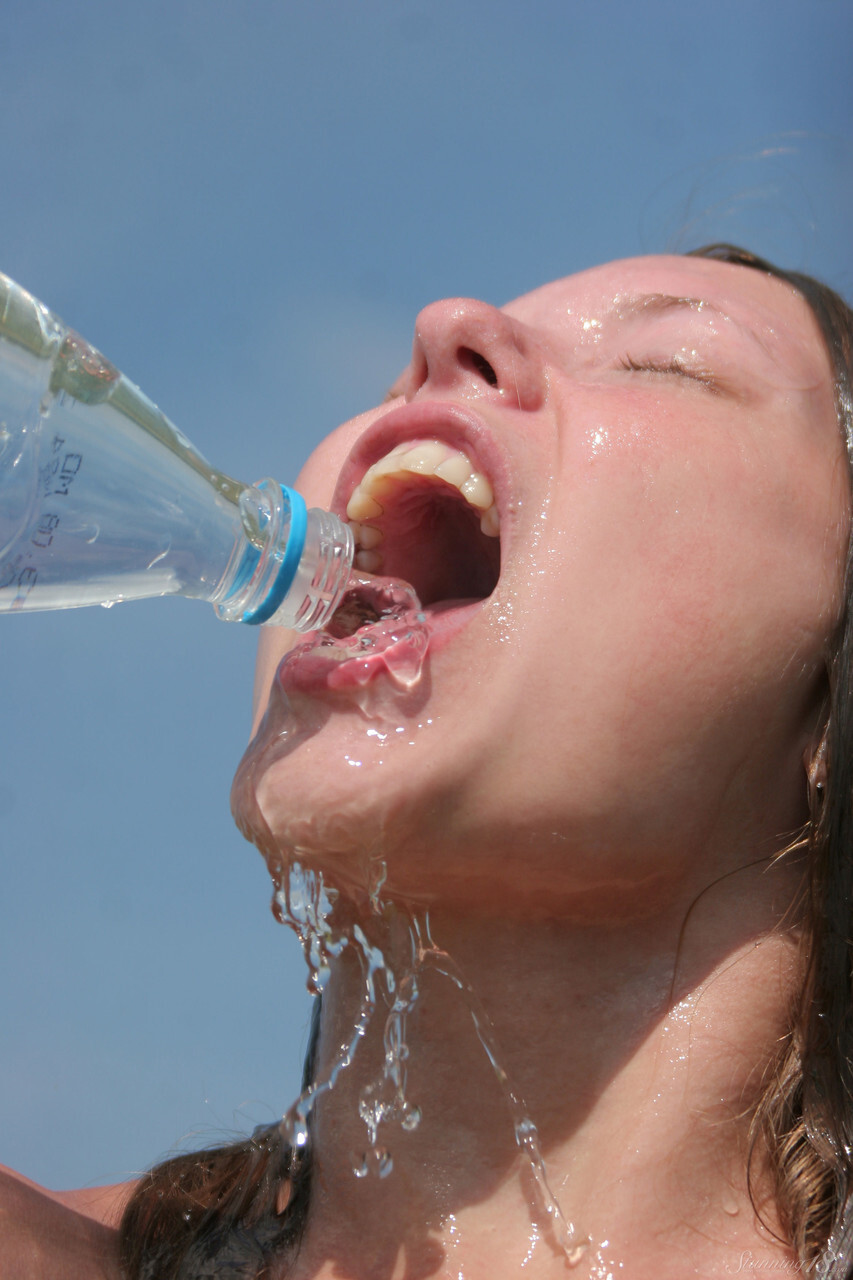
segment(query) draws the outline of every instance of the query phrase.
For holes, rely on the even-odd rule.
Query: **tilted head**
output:
[[[431,649],[420,686],[401,692],[380,665],[368,672],[358,654],[345,662],[331,650],[284,661],[281,636],[265,636],[259,664],[260,701],[275,692],[266,727],[244,762],[235,796],[238,819],[270,848],[326,859],[340,882],[363,883],[366,859],[386,864],[389,892],[418,901],[450,898],[469,909],[558,908],[619,898],[644,910],[669,883],[703,883],[758,852],[774,853],[806,819],[804,765],[819,727],[827,686],[827,660],[841,613],[850,490],[846,447],[839,428],[833,363],[811,306],[789,280],[716,259],[664,256],[615,262],[544,286],[501,309],[457,298],[428,306],[416,320],[412,360],[386,404],[346,424],[316,451],[299,482],[310,500],[358,520],[366,568],[413,583],[424,605]],[[297,750],[273,751],[287,706],[302,724]],[[371,644],[369,625],[344,643]]]

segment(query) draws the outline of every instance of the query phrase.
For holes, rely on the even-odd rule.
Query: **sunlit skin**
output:
[[[421,997],[409,1025],[408,1098],[424,1112],[419,1129],[379,1128],[395,1167],[385,1180],[351,1173],[366,1145],[358,1098],[381,1070],[383,1010],[373,1021],[350,1068],[314,1111],[310,1215],[298,1254],[273,1268],[274,1277],[367,1280],[553,1278],[652,1280],[794,1272],[800,1267],[781,1241],[759,1144],[753,1158],[755,1212],[745,1184],[750,1108],[783,1035],[797,976],[796,936],[788,925],[801,871],[795,855],[774,860],[806,817],[806,778],[823,730],[826,655],[839,610],[841,565],[848,537],[849,471],[834,411],[829,363],[808,308],[786,285],[740,267],[676,257],[616,262],[537,290],[500,311],[462,298],[434,304],[417,317],[413,358],[388,403],[342,427],[313,455],[298,484],[311,502],[341,512],[366,467],[399,439],[438,438],[466,448],[494,486],[502,519],[500,579],[490,599],[432,618],[433,639],[423,681],[406,697],[381,673],[362,692],[300,688],[288,663],[261,734],[247,753],[234,791],[236,817],[277,868],[298,853],[344,892],[341,901],[399,972],[408,950],[410,920],[429,912],[433,936],[466,973],[492,1019],[499,1058],[538,1129],[551,1183],[581,1249],[570,1272],[530,1193],[505,1102],[454,986],[431,971],[420,974]],[[54,1193],[0,1167],[0,1231],[5,1272],[21,1275],[119,1276],[115,1227],[130,1186]],[[319,1076],[352,1030],[363,982],[351,949],[335,965],[324,997]],[[291,636],[270,630],[262,640],[256,687],[257,725]],[[365,891],[381,865],[387,870],[382,917],[371,914]]]
[[[777,925],[796,894],[797,863],[768,864],[806,818],[806,770],[820,736],[827,647],[837,618],[850,497],[828,358],[806,303],[785,284],[739,266],[666,256],[617,262],[543,287],[500,310],[459,298],[431,305],[416,320],[413,357],[390,402],[342,427],[313,455],[298,485],[311,503],[343,511],[377,431],[444,436],[448,404],[463,408],[480,464],[493,483],[502,519],[500,580],[491,597],[436,642],[422,687],[404,699],[378,677],[367,706],[346,694],[295,696],[292,706],[317,732],[254,777],[258,807],[237,787],[238,818],[285,861],[295,845],[345,891],[371,927],[363,895],[372,858],[387,864],[386,896],[404,908],[429,906],[434,938],[460,962],[494,1018],[503,1062],[535,1118],[563,1210],[590,1243],[574,1274],[654,1280],[734,1271],[744,1254],[780,1265],[789,1255],[756,1221],[745,1190],[746,1109],[783,1029],[793,976],[793,942]],[[453,989],[429,978],[411,1030],[410,1094],[425,1114],[417,1133],[389,1135],[396,1170],[386,1181],[354,1179],[351,1154],[365,1147],[356,1098],[380,1060],[377,1030],[317,1114],[315,1183],[309,1226],[293,1275],[383,1280],[406,1276],[516,1276],[532,1244],[529,1212],[504,1104]],[[323,1008],[325,1053],[351,1027],[361,979],[355,965],[338,965]],[[270,631],[262,638],[257,681],[258,714],[291,637]],[[565,1275],[563,1259],[543,1240],[536,1244],[527,1275]],[[493,369],[496,385],[464,353],[473,351]]]
[[[364,716],[340,698],[322,733],[263,781],[263,811],[277,835],[316,803],[345,812],[352,844],[374,847],[378,810],[384,827],[383,853],[401,890],[432,895],[464,878],[480,903],[519,894],[518,863],[503,856],[522,841],[530,890],[573,893],[655,878],[688,872],[696,849],[713,841],[736,860],[743,834],[775,841],[804,818],[801,764],[822,689],[823,647],[834,616],[847,497],[827,359],[805,303],[785,285],[742,268],[699,260],[661,258],[615,263],[539,289],[499,313],[483,304],[453,300],[429,306],[417,320],[414,362],[396,387],[413,404],[461,403],[475,412],[488,436],[502,521],[502,577],[491,599],[457,637],[431,657],[429,700],[407,721],[396,700],[390,717],[408,730],[385,741],[366,736]],[[344,508],[348,492],[334,489],[344,458],[388,406],[342,427],[315,455],[300,481],[311,502]],[[705,299],[720,311],[674,308],[621,318],[622,300],[658,294]],[[289,639],[269,630],[262,640],[258,684],[261,699]],[[497,388],[455,361],[462,345],[480,350],[499,374]],[[681,374],[627,370],[621,365],[676,358],[720,387]],[[329,773],[329,763],[346,755],[365,764]]]

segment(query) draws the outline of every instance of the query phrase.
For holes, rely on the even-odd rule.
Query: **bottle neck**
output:
[[[265,480],[241,493],[238,501],[242,530],[234,554],[212,599],[221,618],[253,625],[270,623],[306,631],[322,627],[342,599],[350,574],[354,552],[353,536],[348,526],[330,513],[315,509],[308,511],[300,494],[272,480]]]

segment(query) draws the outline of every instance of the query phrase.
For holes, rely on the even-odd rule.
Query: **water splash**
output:
[[[325,885],[323,873],[293,862],[274,891],[273,909],[277,919],[296,929],[308,967],[308,989],[320,995],[330,979],[332,962],[350,947],[361,962],[363,981],[359,1010],[348,1039],[341,1044],[329,1067],[305,1089],[283,1118],[284,1136],[298,1149],[309,1141],[309,1116],[318,1099],[335,1088],[341,1072],[349,1067],[382,1001],[387,1010],[383,1031],[383,1061],[377,1074],[360,1093],[358,1111],[366,1129],[367,1149],[353,1158],[352,1169],[355,1178],[390,1176],[394,1159],[379,1137],[394,1123],[407,1132],[419,1127],[422,1111],[407,1097],[407,1021],[420,996],[419,976],[428,967],[451,982],[463,998],[478,1038],[507,1103],[517,1147],[524,1158],[534,1230],[523,1266],[530,1262],[540,1237],[540,1222],[571,1266],[576,1266],[591,1245],[566,1218],[549,1183],[537,1128],[499,1059],[493,1023],[472,986],[448,953],[436,945],[431,935],[428,914],[403,916],[380,898],[386,870],[383,863],[373,864],[369,897],[373,917],[389,932],[392,923],[405,924],[408,951],[394,969],[357,920],[336,925],[333,914],[340,895]]]
[[[326,887],[322,872],[306,868],[295,860],[273,893],[273,912],[279,922],[291,925],[299,937],[308,968],[307,988],[314,996],[322,993],[331,975],[331,962],[349,946],[357,954],[362,966],[363,982],[359,1011],[348,1039],[341,1044],[329,1068],[303,1092],[283,1117],[283,1132],[292,1145],[303,1148],[309,1140],[309,1116],[318,1099],[334,1088],[342,1071],[349,1067],[376,1013],[380,998],[388,1008],[383,1032],[384,1056],[380,1074],[363,1089],[358,1110],[367,1131],[368,1151],[352,1165],[355,1177],[363,1177],[374,1170],[381,1179],[392,1173],[393,1156],[379,1145],[379,1126],[395,1122],[408,1132],[418,1127],[422,1112],[406,1097],[408,1046],[406,1040],[406,1019],[418,1000],[419,991],[413,967],[416,955],[414,930],[409,928],[409,962],[399,975],[390,965],[381,949],[370,941],[359,923],[338,926],[332,921],[338,893]],[[377,864],[369,897],[377,916],[386,910],[378,894],[385,877],[385,864]]]
[[[362,1091],[359,1101],[359,1113],[366,1126],[371,1147],[376,1151],[379,1125],[396,1121],[408,1133],[418,1127],[422,1115],[420,1108],[410,1103],[406,1095],[408,1048],[406,1037],[406,1019],[417,1003],[419,991],[415,969],[415,953],[412,945],[411,966],[398,981],[386,968],[386,984],[393,999],[385,1023],[383,1035],[384,1057],[381,1074]],[[369,945],[357,924],[353,931],[366,951]],[[384,964],[384,958],[377,948],[370,948],[371,958]],[[409,942],[414,943],[414,933],[409,929]]]
[[[414,589],[404,580],[353,574],[342,604],[324,630],[313,633],[307,640],[290,651],[280,669],[279,677],[285,689],[345,691],[360,704],[359,691],[374,693],[378,675],[387,675],[392,692],[410,693],[420,684],[429,647],[430,634],[426,616]]]
[[[278,922],[289,924],[296,932],[303,949],[309,971],[307,982],[309,992],[315,996],[322,994],[331,974],[331,960],[339,956],[348,943],[346,936],[335,932],[330,923],[331,912],[338,895],[334,889],[327,889],[321,872],[302,867],[298,861],[290,867],[286,882],[278,886],[273,894],[272,907],[273,913]]]

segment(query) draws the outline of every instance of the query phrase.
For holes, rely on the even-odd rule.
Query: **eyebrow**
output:
[[[615,301],[614,311],[621,315],[627,313],[633,315],[662,312],[674,309],[686,309],[694,311],[710,310],[726,319],[731,318],[705,299],[694,297],[655,293],[624,299],[618,297]]]
[[[652,293],[623,298],[615,298],[612,314],[628,319],[649,314],[659,314],[672,311],[708,312],[738,329],[742,334],[760,347],[764,354],[772,359],[776,358],[756,331],[749,325],[736,319],[728,313],[704,298],[689,296],[679,296],[662,293]]]

